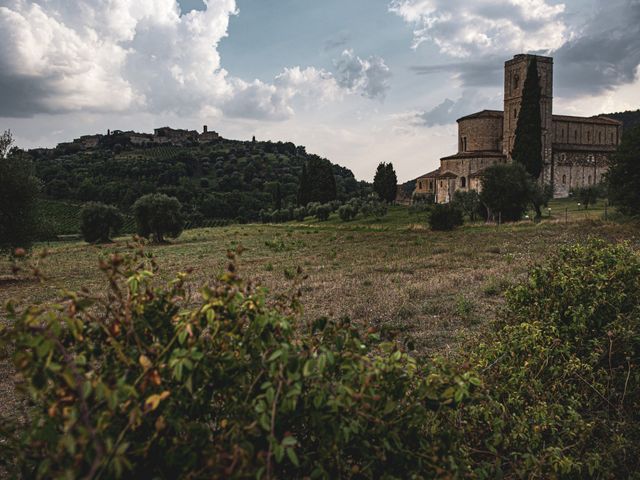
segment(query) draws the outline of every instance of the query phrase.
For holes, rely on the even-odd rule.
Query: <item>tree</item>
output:
[[[459,190],[455,192],[452,203],[468,217],[470,221],[475,221],[481,204],[479,194],[474,190],[465,191]]]
[[[389,203],[395,200],[397,193],[397,177],[394,169],[392,163],[385,163],[383,162],[378,165],[373,184],[374,190],[378,195],[380,199]]]
[[[181,210],[182,206],[176,198],[161,194],[148,194],[138,199],[134,204],[132,208],[136,222],[138,234],[146,238],[152,238],[155,242],[160,243],[164,242],[164,236],[176,238],[182,233],[184,223]]]
[[[582,204],[586,210],[591,205],[595,204],[601,195],[601,191],[599,187],[594,185],[589,186],[576,188],[571,191],[572,195]]]
[[[537,60],[534,56],[529,64],[526,78],[524,83],[521,107],[516,128],[514,146],[512,154],[514,161],[522,164],[531,177],[538,179],[542,171],[542,122],[540,106],[541,92],[539,81]]]
[[[480,201],[486,206],[489,218],[496,220],[500,217],[503,221],[516,221],[521,219],[531,201],[531,182],[530,177],[522,164],[518,163],[499,164],[488,167],[485,171],[482,180],[482,191],[480,195]]]
[[[328,160],[312,155],[305,164],[300,178],[298,192],[298,201],[299,205],[304,206],[311,202],[327,203],[337,198],[337,191],[336,180],[333,173],[332,165]]]
[[[640,215],[640,125],[627,132],[623,137],[622,142],[617,151],[612,157],[609,171],[607,177],[609,185],[609,190],[608,194],[611,204],[616,206],[620,212],[626,215]]]
[[[542,185],[538,182],[530,178],[530,200],[533,207],[536,212],[536,220],[539,221],[542,217],[542,207],[547,207],[549,202],[553,197],[553,185]]]
[[[119,232],[123,224],[123,216],[116,207],[97,202],[88,202],[82,209],[80,213],[81,226],[81,230],[84,240],[90,243],[106,243],[110,242],[111,237]]]
[[[0,250],[9,250],[19,247],[29,247],[37,232],[36,209],[36,201],[40,188],[40,181],[34,176],[32,162],[30,157],[22,151],[12,147],[13,143],[13,138],[10,131],[5,131],[0,137]]]

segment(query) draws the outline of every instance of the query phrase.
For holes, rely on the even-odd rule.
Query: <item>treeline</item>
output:
[[[351,171],[316,155],[308,154],[304,147],[282,142],[246,142],[221,139],[205,145],[134,147],[125,141],[115,142],[115,137],[109,144],[101,144],[96,150],[80,152],[68,147],[53,149],[39,149],[28,152],[33,159],[35,174],[42,182],[42,194],[47,198],[81,203],[95,201],[118,207],[122,212],[128,212],[137,199],[148,194],[161,193],[178,199],[183,206],[185,217],[190,221],[213,219],[233,219],[241,222],[259,220],[261,210],[274,209],[316,201],[323,203],[334,200],[346,201],[354,197],[367,194],[370,188],[365,182],[358,182]]]

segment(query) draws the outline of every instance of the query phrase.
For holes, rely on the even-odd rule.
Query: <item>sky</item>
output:
[[[456,152],[456,119],[477,110],[502,108],[502,70],[504,62],[519,53],[537,53],[555,57],[554,114],[589,115],[640,108],[640,0],[95,0],[0,0],[0,132],[10,128],[22,148],[47,147],[84,135],[115,129],[149,132],[161,125],[200,130],[204,124],[227,138],[291,141],[352,170],[358,179],[371,180],[379,162],[393,162],[400,181],[408,181],[439,166],[439,158]]]

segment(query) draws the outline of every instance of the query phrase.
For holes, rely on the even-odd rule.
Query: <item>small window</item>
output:
[[[565,153],[561,153],[560,156],[560,160],[564,162],[565,160],[566,162],[566,155]]]
[[[465,177],[461,177],[460,180],[460,184],[461,188],[466,188],[466,179]]]
[[[443,181],[440,181],[440,187],[443,187]]]
[[[467,137],[463,137],[462,140],[462,151],[465,152],[467,151]]]
[[[422,182],[419,182],[418,184],[419,186],[420,191],[422,188]]]
[[[588,163],[594,163],[595,159],[594,155],[593,154],[589,154],[587,158]]]
[[[518,74],[517,73],[514,77],[514,90],[518,89],[519,88],[519,84],[520,78]]]
[[[566,184],[566,175],[563,175],[562,178],[562,183],[565,184]]]
[[[432,190],[433,190],[433,180],[430,180],[429,183],[429,189]]]
[[[590,174],[588,177],[588,185],[591,185],[591,182],[592,178]]]

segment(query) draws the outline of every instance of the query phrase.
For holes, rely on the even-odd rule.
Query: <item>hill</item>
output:
[[[305,164],[325,165],[331,168],[335,179],[337,199],[346,200],[367,190],[367,183],[357,181],[351,171],[316,155],[308,154],[305,148],[292,143],[225,140],[221,138],[202,144],[195,141],[162,145],[150,144],[137,146],[127,142],[112,141],[118,136],[111,135],[108,142],[102,141],[93,148],[79,149],[77,144],[61,144],[55,149],[36,149],[29,152],[33,158],[37,173],[44,185],[43,191],[46,199],[76,204],[91,201],[98,201],[118,206],[125,214],[140,196],[150,193],[164,193],[178,198],[183,204],[189,223],[222,219],[242,221],[258,220],[261,211],[296,203],[300,175]]]
[[[627,111],[608,114],[604,115],[608,117],[623,122],[623,130],[624,132],[628,131],[637,126],[640,125],[640,109],[634,111]]]

